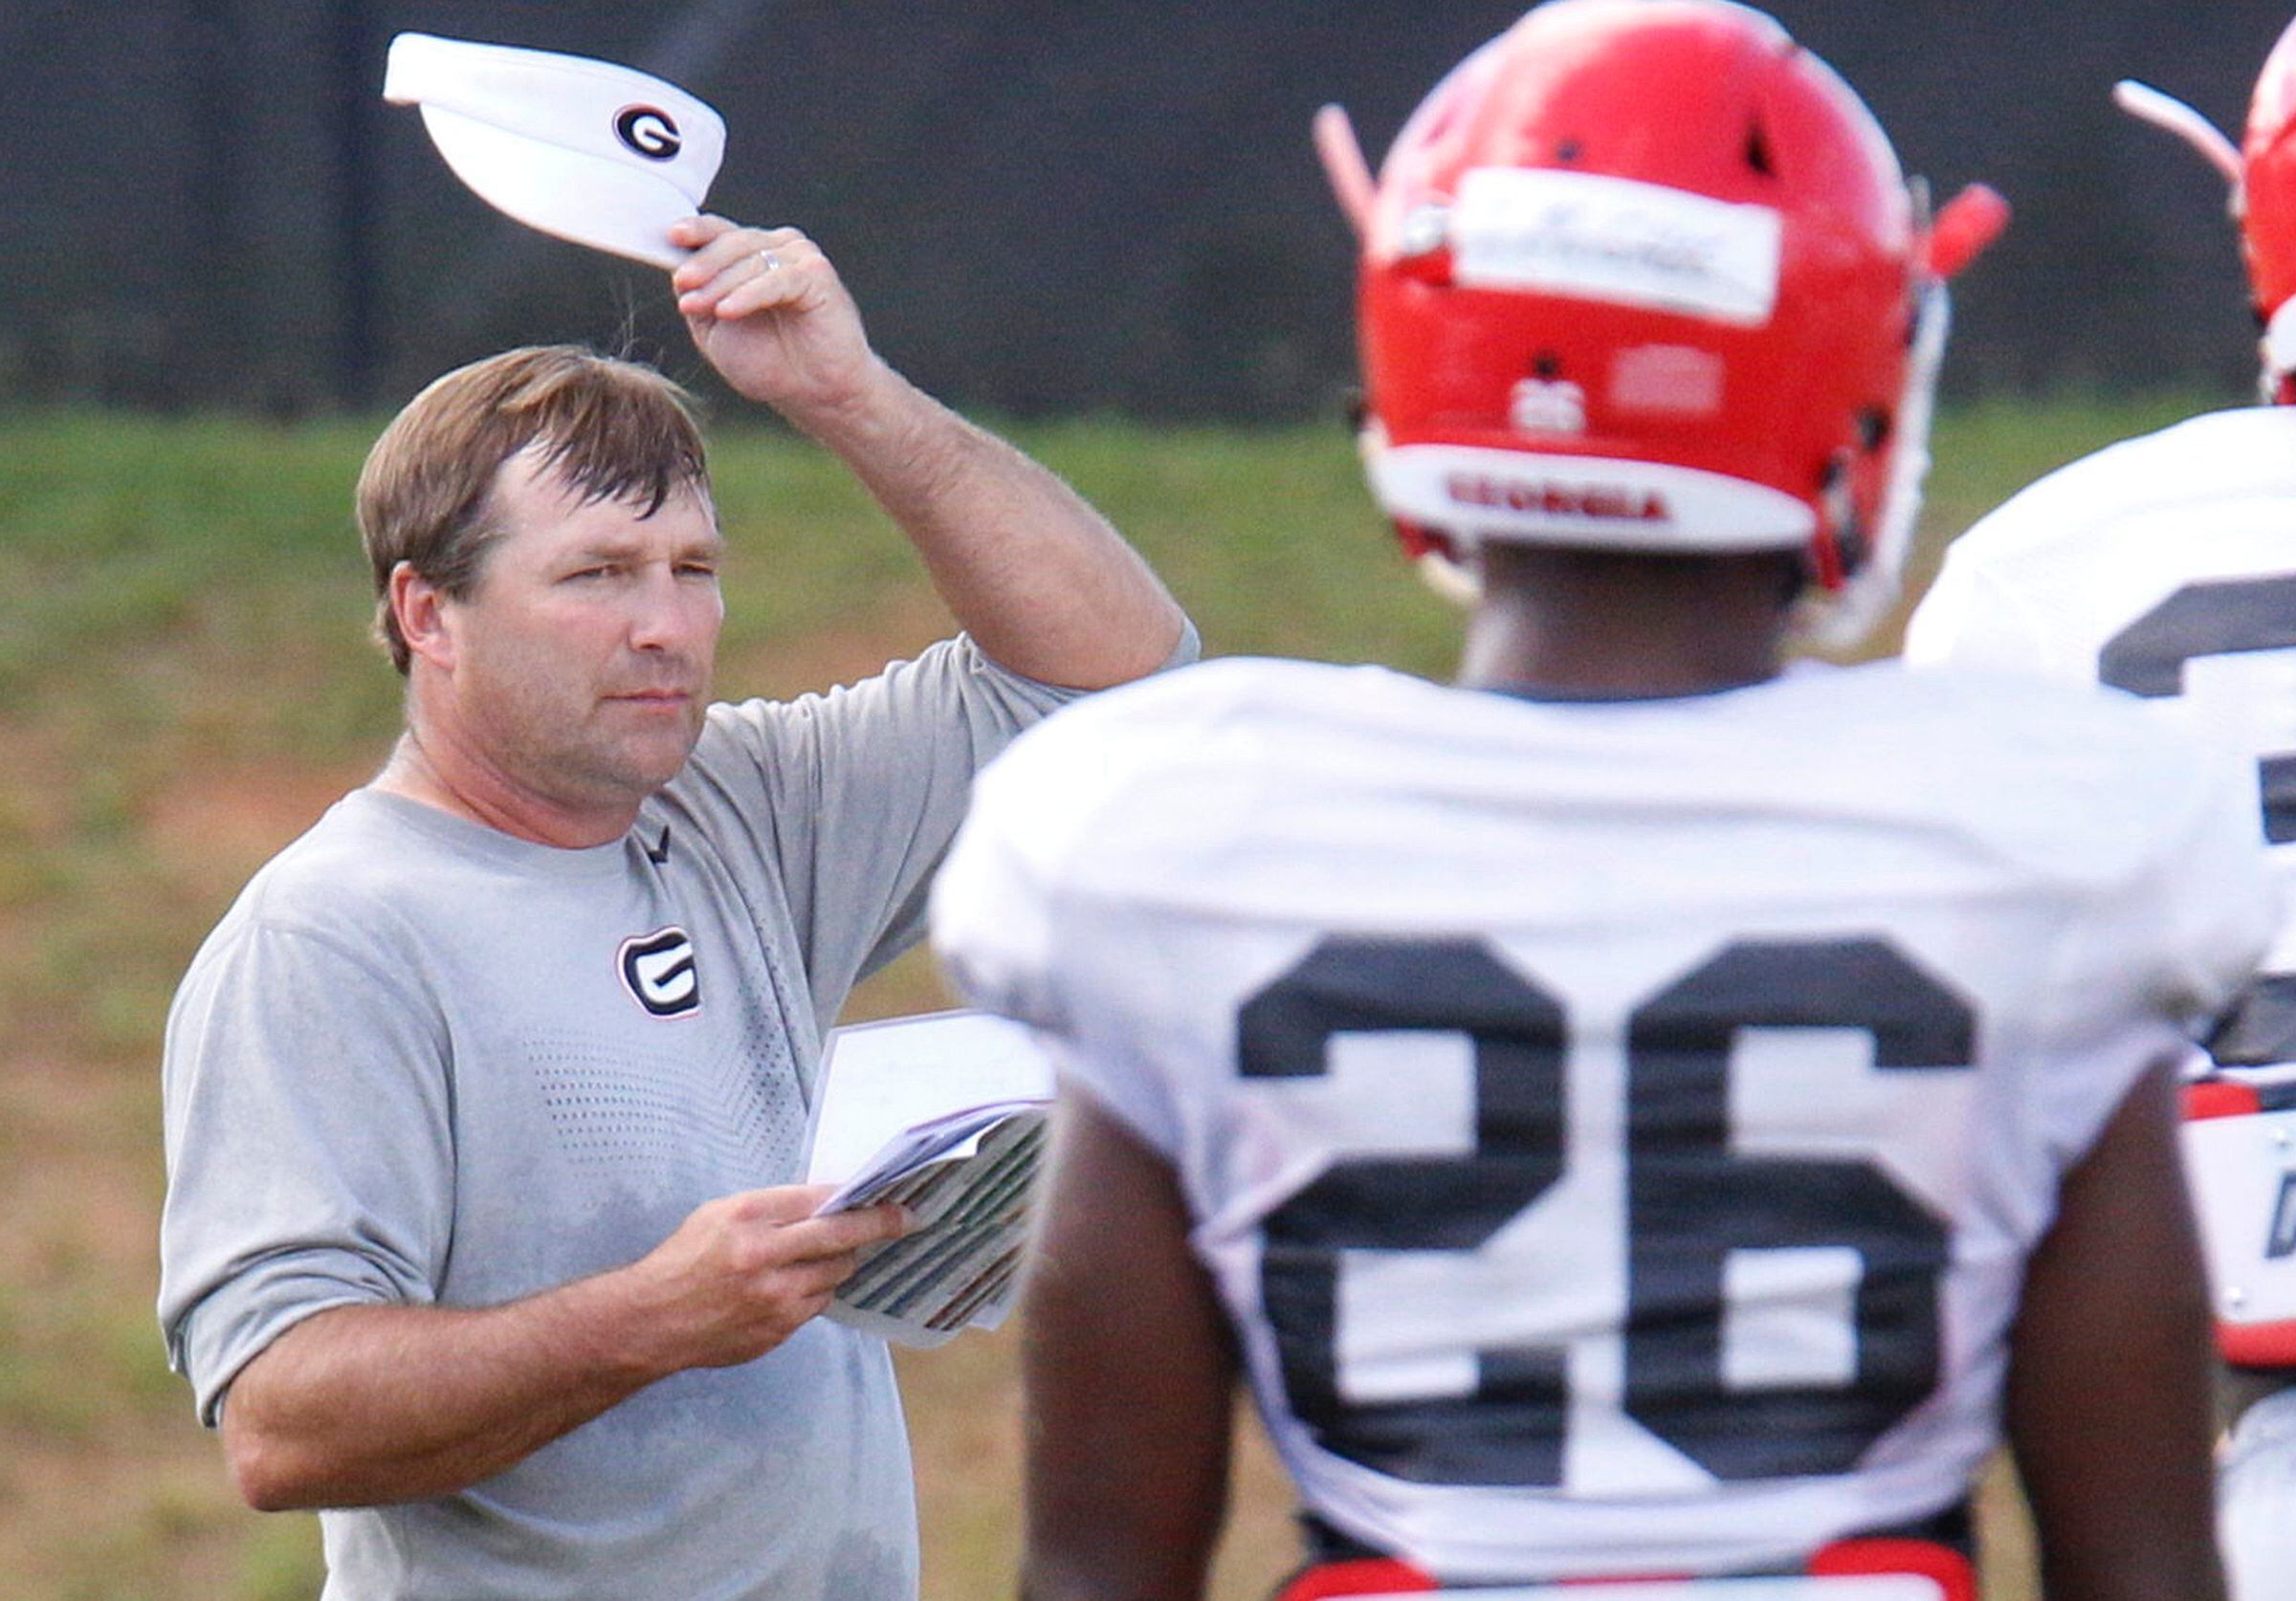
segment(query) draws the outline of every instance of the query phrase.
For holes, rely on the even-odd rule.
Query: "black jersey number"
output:
[[[2296,648],[2296,575],[2197,581],[2181,587],[2115,634],[2100,651],[2098,673],[2102,683],[2149,699],[2175,698],[2187,692],[2187,665],[2197,659]],[[2296,976],[2275,973],[2258,978],[2206,1043],[2212,1057],[2222,1066],[2261,1065],[2288,1061],[2296,1052]],[[2265,837],[2275,844],[2296,839],[2296,752],[2258,753],[2259,790]],[[2257,698],[2270,704],[2285,698],[2279,678],[2257,682]]]
[[[2101,682],[2148,699],[2175,698],[2185,692],[2185,667],[2195,659],[2296,648],[2296,575],[2192,582],[2177,590],[2108,640],[2100,654],[2098,669]],[[2266,836],[2274,844],[2296,839],[2296,753],[2260,754],[2260,788]]]
[[[1974,1015],[1953,991],[1880,940],[1734,943],[1633,1011],[1627,1038],[1625,1412],[1720,1480],[1840,1472],[1935,1389],[1940,1371],[1937,1283],[1950,1250],[1945,1225],[1873,1161],[1756,1155],[1733,1149],[1729,1113],[1732,1055],[1742,1029],[1856,1029],[1869,1036],[1876,1067],[1966,1068],[1973,1055]],[[1569,1024],[1562,1002],[1474,941],[1331,938],[1249,1000],[1239,1015],[1239,1068],[1248,1079],[1322,1076],[1336,1036],[1424,1032],[1465,1038],[1473,1063],[1474,1150],[1445,1156],[1342,1156],[1264,1219],[1262,1290],[1292,1409],[1328,1449],[1393,1476],[1424,1482],[1558,1485],[1569,1397],[1560,1348],[1475,1349],[1471,1392],[1430,1397],[1349,1397],[1340,1374],[1342,1255],[1349,1252],[1474,1252],[1561,1177],[1572,1126],[1564,1071]],[[1733,1385],[1723,1357],[1731,1253],[1799,1247],[1855,1252],[1854,1370],[1840,1384]]]

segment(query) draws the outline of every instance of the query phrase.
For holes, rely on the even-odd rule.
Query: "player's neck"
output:
[[[1469,623],[1459,681],[1468,687],[1511,690],[1558,698],[1661,698],[1711,693],[1769,680],[1780,670],[1786,623],[1785,572],[1768,558],[1671,558],[1512,547],[1489,553],[1485,561],[1484,595]]]

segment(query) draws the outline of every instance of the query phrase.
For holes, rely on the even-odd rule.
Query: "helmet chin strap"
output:
[[[1442,599],[1463,610],[1471,610],[1483,598],[1483,586],[1478,565],[1456,560],[1442,551],[1430,548],[1420,555],[1414,562],[1415,569],[1424,583]]]
[[[1482,598],[1482,584],[1473,551],[1452,537],[1394,516],[1394,528],[1415,571],[1431,591],[1462,610],[1470,610]],[[1368,416],[1356,432],[1358,455],[1367,479],[1376,481],[1375,463],[1387,448],[1387,434],[1376,418]]]

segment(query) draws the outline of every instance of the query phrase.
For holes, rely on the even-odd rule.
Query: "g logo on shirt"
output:
[[[694,944],[686,932],[673,924],[651,933],[625,940],[619,951],[618,967],[625,987],[642,1008],[655,1017],[675,1017],[695,1012],[700,1003]]]

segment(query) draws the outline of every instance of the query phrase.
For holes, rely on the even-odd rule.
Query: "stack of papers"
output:
[[[858,1272],[838,1290],[827,1316],[906,1345],[938,1346],[964,1327],[996,1327],[1015,1299],[1053,1085],[1050,1065],[1027,1030],[1002,1019],[975,1012],[950,1012],[833,1030],[824,1054],[807,1181],[837,1184],[822,1213],[895,1200],[917,1219],[909,1235],[864,1253]]]

